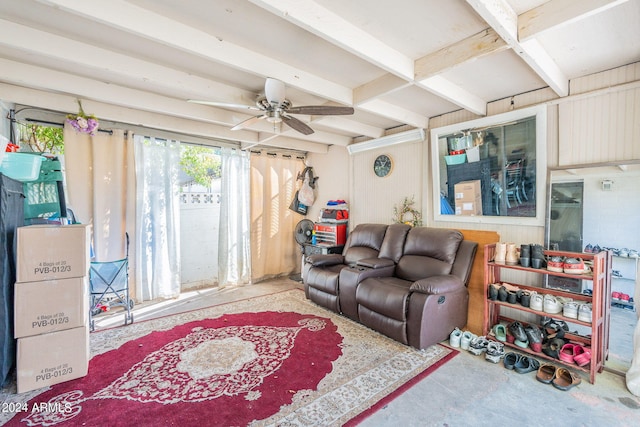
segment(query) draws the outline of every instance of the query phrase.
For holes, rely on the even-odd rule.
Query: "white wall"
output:
[[[316,183],[316,201],[309,209],[306,217],[312,221],[317,222],[320,213],[320,209],[324,208],[329,200],[345,200],[351,204],[352,202],[349,197],[350,177],[350,166],[348,153],[345,147],[335,145],[330,147],[327,154],[319,155],[315,155],[311,154],[307,156],[306,165],[313,167],[314,175],[319,177]]]
[[[218,285],[218,247],[220,206],[217,193],[182,193],[180,207],[181,284],[182,291],[204,287]]]
[[[542,104],[547,104],[547,168],[559,168],[563,165],[581,166],[613,161],[606,147],[615,144],[615,163],[633,162],[640,163],[640,99],[638,92],[640,85],[640,62],[628,66],[571,81],[573,98],[560,99],[548,88],[515,96],[488,104],[488,113],[494,115],[516,109]],[[351,229],[359,223],[368,222],[390,223],[394,204],[399,203],[404,196],[415,195],[421,206],[425,225],[442,227],[497,231],[503,241],[544,243],[544,226],[525,226],[438,222],[434,224],[432,212],[432,174],[429,157],[429,140],[419,144],[401,144],[386,149],[349,156],[346,150],[328,155],[310,154],[309,159],[315,164],[317,175],[324,176],[332,173],[332,164],[344,164],[344,160],[338,158],[339,153],[350,161],[350,172],[346,177],[340,169],[340,182],[335,184],[338,191],[344,191],[343,181],[351,181],[349,196],[351,205]],[[394,171],[389,178],[376,178],[372,171],[373,159],[382,152],[392,155],[395,161]],[[463,110],[430,119],[429,128],[435,128],[479,118]],[[599,137],[589,137],[589,144],[585,145],[582,131],[574,123],[592,123],[588,130]],[[626,194],[622,197],[640,199],[637,192],[632,194],[621,189]],[[547,192],[547,188],[538,187],[537,191]],[[610,139],[606,135],[616,136]],[[594,146],[601,147],[594,151]],[[589,151],[588,157],[583,153]],[[563,107],[570,104],[574,107]]]

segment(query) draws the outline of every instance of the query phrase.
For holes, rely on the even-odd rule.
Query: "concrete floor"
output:
[[[590,384],[584,375],[582,384],[566,392],[535,380],[535,372],[520,374],[504,368],[502,363],[492,364],[483,358],[462,350],[457,356],[361,423],[362,426],[503,426],[509,425],[542,426],[640,426],[640,399],[627,390],[623,376],[607,371],[597,375],[595,384]],[[135,321],[142,320],[295,288],[301,288],[301,283],[289,280],[272,280],[249,286],[224,289],[208,289],[185,293],[177,300],[139,305],[134,309]],[[123,320],[122,314],[114,313],[96,317],[96,329],[119,325]],[[622,322],[635,322],[635,312],[630,314],[622,312]],[[621,346],[620,354],[628,351],[628,342]],[[624,363],[617,368],[624,370]],[[612,339],[618,339],[612,332]]]

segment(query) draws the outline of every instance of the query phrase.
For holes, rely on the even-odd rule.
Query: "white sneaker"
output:
[[[574,302],[568,302],[563,304],[563,315],[566,317],[576,319],[578,318],[578,304]]]
[[[465,331],[462,333],[460,347],[464,350],[469,350],[471,341],[477,337],[477,336],[472,333],[468,331]]]
[[[581,304],[578,308],[578,314],[577,319],[584,322],[591,323],[592,321],[592,308],[590,304]]]
[[[562,312],[563,308],[563,304],[555,297],[551,295],[544,295],[544,299],[543,304],[544,308],[544,312],[552,314],[556,314]]]
[[[543,311],[543,303],[544,299],[543,295],[537,293],[537,292],[533,291],[531,294],[529,307],[533,310],[539,311]]]
[[[455,348],[459,348],[461,344],[462,331],[458,328],[456,327],[452,332],[450,335],[449,343],[451,347]]]

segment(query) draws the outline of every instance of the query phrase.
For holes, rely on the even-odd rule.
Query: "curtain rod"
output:
[[[52,126],[59,127],[64,127],[64,124],[62,123],[55,122],[37,119],[27,118],[24,120],[34,123]],[[113,130],[107,130],[98,128],[98,132],[108,133],[109,134],[113,134]],[[127,132],[125,130],[125,136]]]

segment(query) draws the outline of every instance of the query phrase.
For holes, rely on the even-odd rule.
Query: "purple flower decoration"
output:
[[[98,129],[99,123],[97,119],[94,115],[87,115],[83,110],[80,101],[78,101],[79,109],[79,113],[76,115],[68,115],[66,120],[77,132],[84,133],[88,134],[93,136]]]

